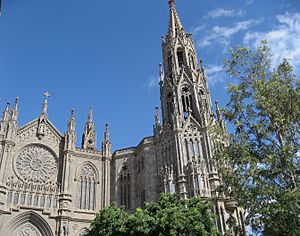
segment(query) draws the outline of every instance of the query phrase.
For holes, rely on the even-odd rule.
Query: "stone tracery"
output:
[[[57,171],[57,164],[55,156],[47,149],[44,147],[36,145],[32,145],[26,147],[21,150],[16,160],[16,169],[17,173],[22,180],[26,182],[35,182],[44,183],[48,181],[53,178]]]
[[[27,224],[25,225],[18,230],[17,235],[18,236],[41,236],[41,235],[37,229],[32,225],[31,224]]]

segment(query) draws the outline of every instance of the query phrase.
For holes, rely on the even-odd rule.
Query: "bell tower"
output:
[[[209,126],[215,122],[215,118],[212,109],[210,94],[205,74],[205,70],[201,59],[198,65],[196,49],[191,34],[186,32],[177,13],[175,6],[175,0],[169,0],[170,17],[167,35],[162,37],[162,46],[163,68],[160,67],[160,90],[162,113],[162,127],[159,134],[160,146],[161,173],[164,184],[164,191],[168,192],[176,191],[184,198],[195,196],[201,196],[210,197],[216,181],[218,178],[215,169],[212,164],[211,160],[213,153],[213,144],[209,132]]]

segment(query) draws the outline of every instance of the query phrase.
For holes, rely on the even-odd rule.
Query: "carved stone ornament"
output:
[[[40,232],[32,225],[31,224],[27,224],[23,226],[18,230],[16,235],[19,236],[41,236]]]
[[[55,156],[47,149],[44,147],[36,145],[31,145],[33,146],[28,146],[22,149],[17,157],[16,162],[16,171],[18,175],[23,181],[28,182],[44,183],[52,179],[57,172],[57,164]]]
[[[84,228],[82,229],[81,229],[78,236],[85,236],[89,233],[88,229]]]

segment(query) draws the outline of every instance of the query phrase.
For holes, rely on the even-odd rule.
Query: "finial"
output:
[[[107,123],[106,122],[105,126],[104,141],[109,141],[109,124]]]
[[[13,110],[12,111],[12,120],[17,120],[18,116],[18,111],[19,101],[19,97],[16,97]]]
[[[91,122],[93,121],[93,112],[92,107],[90,104],[88,116],[88,121]]]
[[[160,82],[164,81],[163,80],[163,72],[162,63],[160,63],[159,66],[159,70]]]
[[[14,106],[14,110],[18,110],[19,101],[19,97],[16,97]]]
[[[175,4],[175,0],[168,0],[169,5],[174,5]]]
[[[6,104],[5,111],[8,112],[9,112],[10,104],[9,100]]]
[[[3,113],[2,120],[4,121],[8,121],[10,117],[10,102],[8,102],[7,101],[6,106]]]
[[[155,107],[156,112],[155,113],[155,125],[156,127],[161,125],[160,110],[158,106]]]
[[[219,106],[218,100],[216,100],[215,103],[216,107],[216,111],[218,120],[220,120],[221,116],[221,112]]]
[[[73,107],[71,110],[71,114],[70,119],[68,123],[68,131],[75,131],[75,111]]]
[[[109,127],[108,123],[105,124],[104,141],[102,143],[102,155],[107,157],[111,156],[111,144],[109,135],[110,131],[109,133]]]
[[[50,95],[48,91],[43,94],[44,96],[44,101],[42,110],[42,114],[47,114],[48,101],[48,97],[50,97]]]

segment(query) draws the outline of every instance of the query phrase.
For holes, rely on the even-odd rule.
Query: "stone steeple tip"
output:
[[[176,9],[175,4],[175,0],[169,0],[170,14],[169,22],[168,35],[167,37],[172,38],[177,37],[180,32],[180,31],[184,31],[184,28],[178,15]]]
[[[102,143],[102,156],[106,157],[110,157],[111,155],[111,144],[110,139],[109,135],[110,137],[109,127],[108,123],[105,124],[104,141]]]
[[[88,118],[88,122],[93,122],[93,113],[92,106],[90,106],[89,109]]]
[[[74,109],[72,109],[71,112],[70,118],[68,122],[68,126],[67,131],[65,135],[65,149],[71,150],[75,149],[76,141],[77,137],[76,136],[76,125],[75,120]]]
[[[105,125],[104,140],[105,141],[109,141],[110,140],[109,135],[110,135],[109,132],[109,125],[107,122]]]
[[[11,119],[13,120],[17,120],[18,118],[18,113],[19,101],[19,97],[16,97],[14,105],[12,112],[12,116]]]
[[[74,116],[75,110],[73,109],[72,108],[70,118],[68,124],[68,131],[75,131],[75,114]]]

